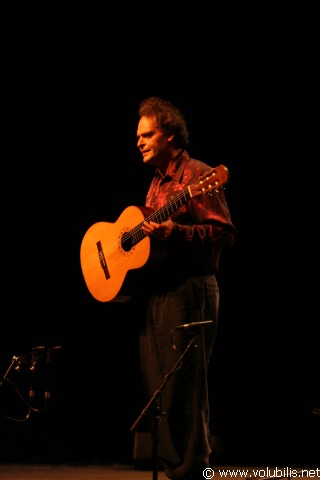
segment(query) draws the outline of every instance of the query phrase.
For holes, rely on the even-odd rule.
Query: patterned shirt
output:
[[[217,273],[218,269],[221,250],[223,246],[232,246],[235,239],[236,231],[233,225],[223,188],[217,192],[213,189],[210,193],[197,194],[186,201],[176,210],[170,216],[175,225],[171,236],[167,242],[160,242],[165,244],[166,252],[161,266],[162,271],[158,270],[157,275],[162,275],[168,279],[168,275],[175,278],[181,276],[197,276]],[[169,165],[165,176],[163,177],[157,168],[147,194],[145,206],[151,208],[155,211],[161,209],[175,198],[181,199],[181,193],[189,186],[197,183],[200,176],[209,171],[211,167],[202,161],[191,158],[186,150]]]

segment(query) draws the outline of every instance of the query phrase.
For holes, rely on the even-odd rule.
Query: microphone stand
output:
[[[197,348],[194,338],[192,338],[184,351],[180,356],[178,360],[169,373],[165,376],[161,385],[157,388],[145,407],[141,412],[131,427],[129,431],[134,431],[137,426],[146,413],[148,412],[151,405],[156,402],[157,398],[161,398],[160,396],[164,387],[168,381],[171,376],[178,370],[179,370],[182,364],[182,361],[187,353],[191,347]],[[158,435],[161,418],[166,413],[161,411],[161,401],[158,405],[152,409],[153,417],[152,440],[152,455],[153,475],[152,479],[157,480],[158,476],[158,452],[157,445]]]

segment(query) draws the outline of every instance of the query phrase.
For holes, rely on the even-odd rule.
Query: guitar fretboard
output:
[[[191,197],[190,187],[188,187],[182,191],[182,192],[172,199],[165,205],[147,217],[141,222],[132,229],[126,236],[131,236],[131,244],[134,245],[141,241],[145,236],[145,234],[142,229],[143,223],[152,221],[159,224],[166,220],[177,210],[183,205],[188,202]],[[127,237],[126,240],[130,240]]]

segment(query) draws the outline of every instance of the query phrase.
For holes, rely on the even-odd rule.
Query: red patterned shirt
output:
[[[180,275],[197,276],[217,273],[218,269],[221,250],[223,246],[232,246],[235,239],[236,231],[232,222],[224,191],[222,188],[218,191],[193,196],[183,204],[170,216],[174,223],[174,230],[166,246],[167,252],[162,267],[164,274],[168,279],[168,275]],[[145,206],[149,207],[156,211],[162,208],[175,198],[189,186],[196,183],[201,175],[209,171],[211,167],[202,161],[191,158],[187,152],[183,151],[179,158],[169,164],[166,175],[163,177],[157,168],[146,197]]]

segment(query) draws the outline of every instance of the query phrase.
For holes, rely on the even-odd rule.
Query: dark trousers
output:
[[[191,342],[191,346],[184,357],[181,366],[169,376],[157,400],[161,412],[157,440],[158,457],[168,477],[173,479],[186,478],[192,473],[209,465],[210,448],[209,409],[207,371],[217,330],[219,302],[219,290],[215,276],[209,276],[186,278],[174,288],[160,294],[152,295],[147,306],[145,331],[141,332],[140,341],[142,376],[146,395],[150,399],[176,364],[180,356]],[[199,328],[173,330],[180,324],[212,320],[212,325]]]

